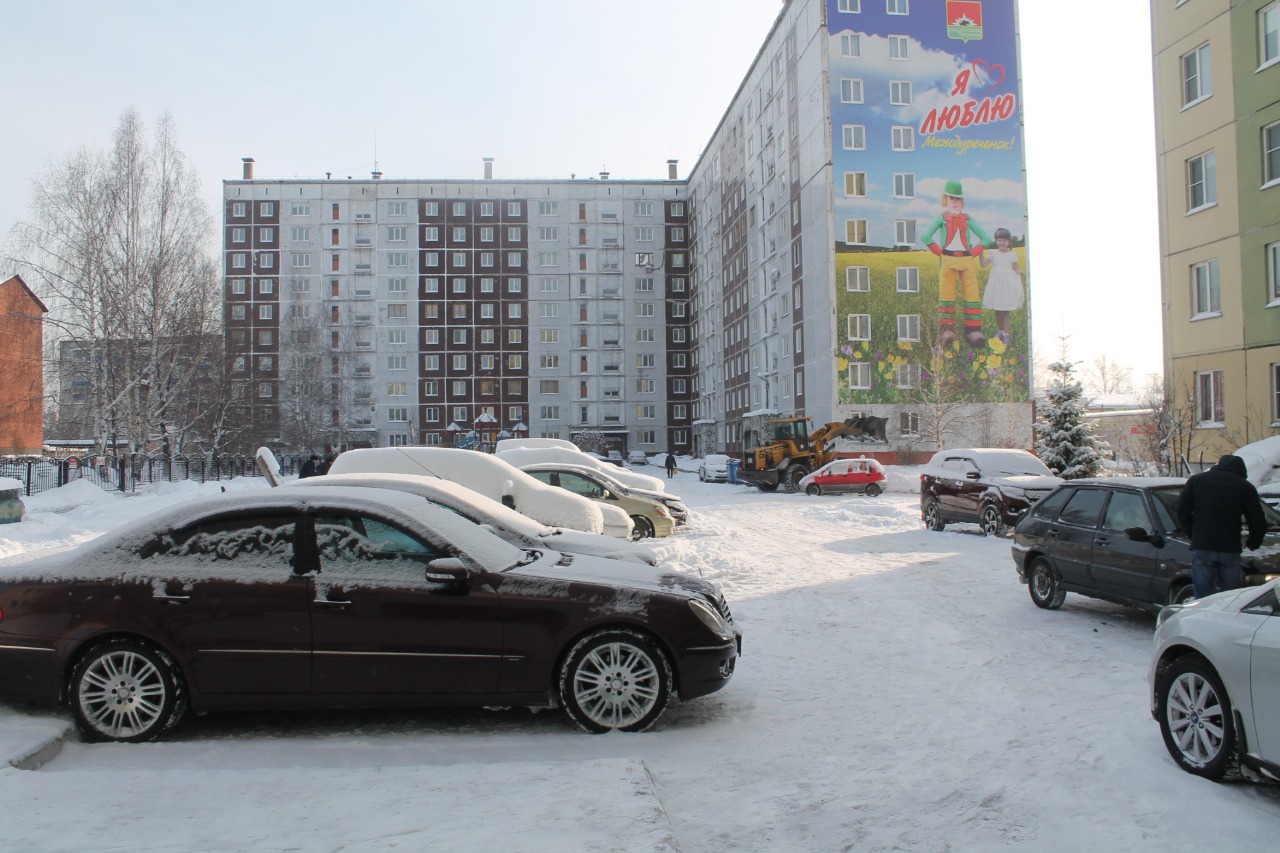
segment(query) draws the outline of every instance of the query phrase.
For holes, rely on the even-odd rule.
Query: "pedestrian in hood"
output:
[[[1242,522],[1248,526],[1248,537],[1243,546],[1255,551],[1262,543],[1267,526],[1256,487],[1247,480],[1247,469],[1241,457],[1227,454],[1221,457],[1217,465],[1188,479],[1177,505],[1179,526],[1190,535],[1192,575],[1195,598],[1201,598],[1215,591],[1235,589],[1242,585],[1241,540]]]

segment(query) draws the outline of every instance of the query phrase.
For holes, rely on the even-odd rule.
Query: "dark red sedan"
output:
[[[723,688],[733,674],[742,638],[717,587],[696,578],[637,563],[513,547],[481,527],[417,495],[376,488],[301,488],[243,491],[180,505],[65,554],[0,565],[0,691],[21,699],[68,704],[81,730],[90,740],[151,740],[175,725],[187,710],[351,707],[562,705],[581,729],[641,731],[655,723],[672,698],[692,699]]]

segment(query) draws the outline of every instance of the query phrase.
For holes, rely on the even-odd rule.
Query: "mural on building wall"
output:
[[[1030,399],[1025,187],[1013,0],[828,0],[833,172],[839,400],[842,404],[921,403],[949,400],[979,402],[1024,402]]]

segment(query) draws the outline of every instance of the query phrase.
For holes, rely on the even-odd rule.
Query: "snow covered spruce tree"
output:
[[[1072,363],[1063,358],[1047,366],[1051,374],[1045,392],[1045,401],[1040,407],[1035,428],[1037,454],[1047,467],[1057,470],[1062,479],[1074,479],[1095,476],[1101,471],[1103,454],[1108,448],[1107,444],[1096,438],[1093,426],[1084,417],[1086,409],[1082,384],[1075,378]]]

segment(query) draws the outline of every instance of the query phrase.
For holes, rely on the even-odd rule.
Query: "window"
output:
[[[866,194],[866,172],[844,172],[845,195],[851,197],[864,197]]]
[[[391,252],[387,254],[388,267],[404,267],[408,266],[408,253],[404,252]]]
[[[1219,261],[1215,259],[1191,266],[1192,306],[1192,320],[1209,316],[1220,316],[1221,310],[1219,278]]]
[[[642,328],[636,330],[636,342],[655,342],[655,331],[651,328]]]
[[[901,389],[914,389],[919,387],[920,383],[921,369],[919,364],[899,364],[896,371],[897,387]]]
[[[656,366],[656,356],[653,354],[641,354],[636,356],[636,368],[652,368]]]
[[[540,318],[549,319],[559,317],[559,307],[558,303],[548,302],[539,303],[539,314]]]
[[[634,212],[636,216],[653,216],[653,206],[652,202],[644,201],[634,203]]]
[[[909,151],[914,150],[914,128],[910,126],[894,126],[892,129],[892,148],[896,151]]]
[[[1258,11],[1259,52],[1259,67],[1267,66],[1280,60],[1280,3],[1272,3]]]
[[[407,382],[389,382],[387,385],[387,396],[407,396]]]
[[[246,267],[247,263],[247,257],[245,253],[233,253],[232,258],[232,267],[235,269],[242,269]]]
[[[544,395],[555,394],[559,394],[560,390],[560,382],[556,379],[545,379],[539,381],[539,393]]]
[[[838,11],[841,13],[856,14],[860,12],[860,0],[839,0],[838,5]]]
[[[916,267],[899,267],[896,271],[896,290],[900,292],[919,293],[919,269]]]
[[[387,228],[387,239],[391,242],[403,242],[407,241],[407,226],[392,226]]]
[[[912,100],[911,81],[890,81],[890,102],[894,105],[910,105]]]
[[[895,243],[899,245],[913,245],[916,241],[916,222],[913,220],[897,220],[895,223]]]
[[[650,277],[641,277],[635,279],[634,285],[636,292],[654,292],[654,279]]]
[[[494,216],[494,202],[480,202],[480,216],[485,217],[490,217]]]
[[[311,255],[304,253],[291,253],[291,261],[292,267],[296,269],[307,268],[311,267]]]
[[[869,314],[852,314],[847,316],[847,338],[850,340],[869,341],[871,336],[871,318]]]
[[[408,422],[408,409],[404,407],[392,407],[388,409],[387,422]]]
[[[656,381],[653,379],[638,379],[636,383],[636,389],[637,393],[654,393],[656,388]]]
[[[863,80],[854,78],[842,78],[840,82],[841,103],[863,103],[864,99],[863,92]]]
[[[1225,422],[1224,389],[1224,372],[1219,370],[1196,373],[1196,401],[1198,426],[1222,426]]]
[[[259,215],[262,217],[270,217],[274,216],[274,204],[271,202],[260,202]]]
[[[543,329],[539,331],[540,338],[540,342],[544,344],[555,344],[559,343],[559,330],[555,329]]]
[[[440,355],[431,354],[423,356],[423,369],[426,371],[438,371],[440,368]],[[429,387],[434,385],[434,383],[428,383]],[[428,393],[436,393],[432,391]]]
[[[1280,184],[1280,121],[1262,128],[1263,176],[1263,188]]]
[[[538,262],[539,266],[547,267],[556,265],[556,253],[553,251],[544,251],[538,253]]]
[[[233,217],[245,217],[247,208],[245,202],[237,202],[232,205],[232,213]]]
[[[1183,108],[1190,106],[1212,95],[1210,67],[1210,45],[1206,42],[1187,54],[1183,55],[1181,59],[1183,98]]]
[[[1195,212],[1203,208],[1216,204],[1216,172],[1215,155],[1212,150],[1187,160],[1188,202],[1188,213]]]
[[[886,13],[892,15],[909,15],[908,0],[886,0]]]
[[[390,216],[403,216],[407,215],[407,202],[403,201],[388,201],[387,214]]]
[[[237,305],[232,305],[231,314],[233,320],[244,320],[246,317],[246,306],[242,304]]]
[[[261,268],[265,270],[274,268],[274,262],[275,258],[274,254],[267,252],[263,252],[258,255],[258,262]]]
[[[396,303],[387,305],[387,315],[388,319],[407,319],[408,314],[407,309],[407,304],[399,303]]]
[[[654,238],[654,228],[650,226],[642,226],[635,229],[635,238],[637,242],[651,242]]]
[[[463,371],[467,370],[468,359],[466,354],[456,354],[452,356],[451,362],[453,370]]]
[[[1280,241],[1267,245],[1266,250],[1266,270],[1269,298],[1272,303],[1280,302]]]
[[[259,229],[259,243],[270,243],[274,241],[274,228],[264,227]]]
[[[553,226],[538,227],[538,239],[541,241],[556,241],[558,238],[558,229]]]
[[[544,421],[556,421],[560,419],[560,410],[558,406],[540,406],[540,418]]]
[[[467,334],[468,330],[464,328],[457,328],[452,330],[452,342],[456,345],[465,345],[467,342]]]
[[[871,388],[871,367],[870,363],[862,362],[857,362],[849,364],[849,388],[857,390],[865,390]]]
[[[842,33],[840,40],[840,52],[842,57],[851,58],[860,58],[860,38],[859,34],[853,33]]]
[[[407,330],[403,328],[398,329],[392,329],[388,331],[387,343],[394,345],[400,345],[407,344]]]
[[[900,418],[899,433],[903,436],[916,436],[920,434],[920,421],[918,413],[904,412],[900,412]]]
[[[893,60],[905,60],[909,58],[908,53],[908,46],[909,40],[907,36],[899,35],[891,35],[888,37],[889,53],[889,58]]]
[[[558,369],[560,366],[560,356],[556,354],[544,354],[540,356],[540,367],[543,369]]]
[[[555,216],[558,212],[558,202],[553,200],[542,200],[537,203],[537,213],[541,216]]]
[[[509,227],[507,231],[507,241],[510,243],[517,243],[522,241],[523,233],[521,228],[517,227]]]
[[[260,305],[258,312],[258,319],[263,320],[271,320],[273,317],[273,306],[269,304],[265,305]]]
[[[259,280],[258,286],[259,294],[264,295],[271,295],[274,291],[274,281],[270,279]]]
[[[520,216],[522,212],[521,202],[507,202],[507,216]]]
[[[920,340],[920,316],[914,314],[910,315],[897,315],[898,340],[905,342],[914,342]]]
[[[269,399],[272,397],[272,384],[265,382],[263,382],[258,384],[258,395],[260,398]]]
[[[423,289],[425,293],[438,293],[440,289],[440,279],[432,277],[424,279],[423,284]]]
[[[637,419],[646,420],[655,419],[656,406],[647,404],[645,405],[636,405],[636,415]]]
[[[440,229],[436,226],[425,226],[423,230],[423,242],[439,242],[440,238]]]
[[[274,345],[274,333],[270,330],[263,330],[258,332],[258,345],[265,347]]]
[[[865,126],[861,125],[843,125],[842,130],[843,148],[846,150],[865,150]]]
[[[894,173],[894,196],[898,198],[915,198],[914,183],[914,173]]]
[[[392,278],[387,281],[388,289],[388,293],[397,294],[403,294],[407,293],[407,280],[403,278]]]
[[[556,278],[552,276],[544,276],[539,278],[539,288],[541,293],[554,293],[558,292],[558,282]]]
[[[233,294],[244,295],[247,291],[247,280],[242,278],[231,279],[231,289]]]
[[[636,316],[643,318],[650,318],[655,316],[655,307],[654,303],[638,303],[636,307]]]
[[[523,315],[522,307],[521,303],[508,303],[508,319],[520,319]]]
[[[846,292],[870,292],[870,274],[869,267],[863,266],[850,266],[845,268]]]
[[[858,219],[860,220],[846,220],[846,235],[845,240],[846,244],[855,245],[867,244],[867,220]]]
[[[310,242],[310,231],[309,227],[295,227],[297,226],[291,228],[290,235],[291,241],[298,242]]]

